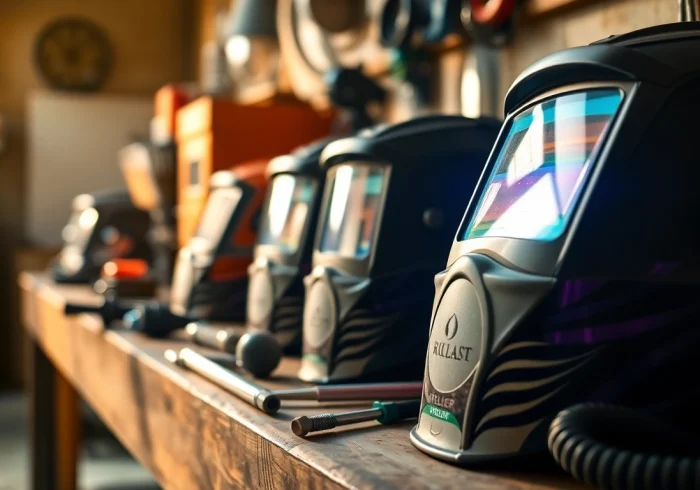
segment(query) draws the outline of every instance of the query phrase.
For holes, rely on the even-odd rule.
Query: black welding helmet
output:
[[[303,357],[299,377],[305,381],[324,382],[355,379],[418,379],[422,371],[433,292],[432,278],[442,267],[461,214],[458,206],[466,206],[470,195],[464,193],[464,184],[471,190],[478,180],[500,126],[496,120],[464,118],[460,116],[426,116],[402,123],[361,131],[357,136],[332,142],[322,151],[321,164],[328,170],[314,251],[312,272],[304,279],[306,288],[303,325]]]
[[[694,370],[692,358],[700,346],[696,323],[700,309],[700,253],[700,201],[696,119],[700,111],[700,27],[696,22],[653,27],[548,56],[521,73],[505,99],[506,121],[452,246],[446,270],[435,277],[436,291],[426,363],[423,400],[419,421],[411,436],[413,443],[428,454],[453,463],[471,464],[546,450],[549,426],[558,412],[578,402],[610,403],[696,427],[699,391],[681,380]],[[471,193],[471,181],[465,180],[465,193]],[[584,465],[603,463],[597,456]],[[587,445],[580,453],[601,445]]]
[[[135,207],[126,191],[114,190],[77,195],[72,201],[72,213],[67,224],[62,230],[63,247],[52,268],[53,277],[56,282],[90,283],[98,279],[103,265],[112,259],[127,258],[150,259],[150,250],[145,239],[149,225],[149,217],[147,213]]]
[[[244,321],[248,281],[247,269],[252,261],[260,210],[267,187],[267,178],[265,172],[268,161],[261,160],[238,165],[232,170],[215,172],[210,179],[210,193],[204,210],[199,220],[196,232],[188,244],[179,251],[173,276],[170,310],[177,315],[194,319],[205,319],[215,321]]]
[[[290,154],[278,157],[270,161],[267,172],[270,183],[267,195],[262,209],[254,262],[249,266],[249,284],[247,310],[247,324],[249,328],[267,330],[274,334],[279,344],[289,352],[300,351],[304,292],[303,277],[310,272],[313,244],[325,177],[324,172],[318,162],[322,150],[332,140],[326,139],[301,148]]]

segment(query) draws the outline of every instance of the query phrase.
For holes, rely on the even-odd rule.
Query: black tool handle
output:
[[[126,306],[121,304],[118,300],[105,300],[102,305],[97,306],[81,304],[67,303],[64,306],[64,315],[72,315],[84,313],[94,313],[99,314],[103,322],[105,328],[109,328],[112,322],[116,320],[120,320],[128,310]]]
[[[101,313],[102,309],[102,306],[94,306],[81,304],[67,303],[64,306],[64,315],[73,315],[85,313]]]
[[[170,310],[168,304],[152,303],[147,303],[138,305],[127,313],[124,314],[124,325],[127,329],[141,332],[151,337],[160,338],[166,337],[172,332],[179,329],[185,328],[187,324],[192,322],[192,319],[174,314]]]

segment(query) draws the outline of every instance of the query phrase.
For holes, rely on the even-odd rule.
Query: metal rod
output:
[[[233,355],[223,352],[209,352],[204,356],[209,360],[218,364],[221,366],[232,370],[237,368],[236,359],[235,355]]]
[[[166,352],[165,356],[169,361],[174,362],[178,365],[190,369],[251,405],[256,407],[268,414],[276,413],[280,407],[280,400],[276,395],[265,388],[221,366],[189,348],[183,348],[178,353]]]
[[[679,0],[678,4],[679,14],[679,22],[692,22],[698,20],[697,15],[695,0]]]
[[[168,349],[165,354],[166,359],[180,366],[185,367],[197,373],[250,404],[269,414],[277,412],[283,400],[338,401],[358,401],[373,400],[380,398],[387,400],[402,400],[420,398],[423,383],[394,383],[354,384],[271,391],[221,366],[200,353],[188,348],[184,348],[177,352]]]
[[[231,353],[235,353],[236,346],[241,336],[237,332],[230,328],[222,328],[214,326],[201,322],[191,322],[184,328],[187,335],[193,343],[225,352]]]
[[[322,402],[329,401],[360,400],[374,400],[379,399],[390,400],[411,399],[420,398],[423,386],[422,382],[415,382],[413,383],[387,383],[355,384],[328,386],[321,386],[317,387],[319,394],[318,401]]]
[[[334,415],[338,425],[349,425],[351,424],[374,420],[382,414],[381,410],[372,408],[370,409],[359,410],[352,412],[339,413]]]
[[[412,383],[377,383],[355,384],[321,386],[306,388],[274,391],[281,400],[312,400],[321,402],[336,401],[356,401],[381,399],[390,400],[399,400],[420,398],[422,391],[422,382],[414,382]]]
[[[310,401],[318,401],[318,396],[317,387],[310,388],[303,388],[283,390],[276,390],[275,393],[280,400]]]

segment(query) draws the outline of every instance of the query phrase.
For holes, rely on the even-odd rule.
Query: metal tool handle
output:
[[[375,400],[395,400],[420,398],[422,391],[422,382],[416,382],[414,383],[388,383],[366,384],[357,384],[322,386],[316,387],[318,395],[317,400],[321,402],[330,401]]]
[[[221,387],[250,404],[269,414],[277,412],[280,407],[280,399],[268,390],[246,379],[208,359],[204,356],[188,348],[184,348],[179,351],[177,363],[197,373]]]
[[[698,20],[697,12],[695,2],[695,0],[679,0],[678,4],[679,12],[679,22],[692,22]]]
[[[241,336],[231,329],[221,328],[203,323],[198,322],[194,322],[187,325],[186,331],[192,341],[196,344],[215,349],[230,353],[235,353],[236,345]]]
[[[216,363],[225,368],[231,370],[236,370],[238,367],[236,363],[236,357],[228,353],[220,352],[208,352],[205,357],[211,361]]]

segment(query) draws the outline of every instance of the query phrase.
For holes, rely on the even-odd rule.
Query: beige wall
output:
[[[677,0],[551,0],[552,3],[563,2],[566,6],[548,14],[523,20],[517,25],[512,43],[499,52],[500,64],[500,81],[498,89],[498,117],[503,117],[503,107],[502,102],[511,84],[523,70],[546,55],[571,47],[585,45],[615,34],[619,34],[654,25],[677,21]],[[459,91],[464,54],[456,50],[441,58],[440,69],[441,76],[440,93],[435,105],[441,112],[456,113],[461,111]],[[540,0],[540,5],[545,5],[549,0]]]
[[[623,33],[658,24],[673,22],[677,20],[677,0],[579,0],[578,4],[557,15],[548,16],[541,19],[536,19],[519,27],[516,32],[514,43],[503,52],[501,94],[505,95],[509,86],[523,69],[548,54],[570,47],[584,45],[611,35]]]
[[[43,86],[32,64],[32,45],[40,29],[49,22],[63,15],[78,15],[93,21],[102,27],[111,40],[114,51],[114,63],[113,70],[103,90],[107,93],[151,96],[157,88],[167,82],[193,78],[195,59],[191,49],[195,0],[0,0],[0,112],[4,117],[8,135],[6,152],[0,154],[0,290],[5,294],[0,294],[0,387],[18,378],[14,373],[9,374],[6,360],[14,349],[5,332],[14,329],[10,314],[14,305],[11,251],[23,243],[24,190],[25,180],[25,122],[26,96],[30,90]]]

